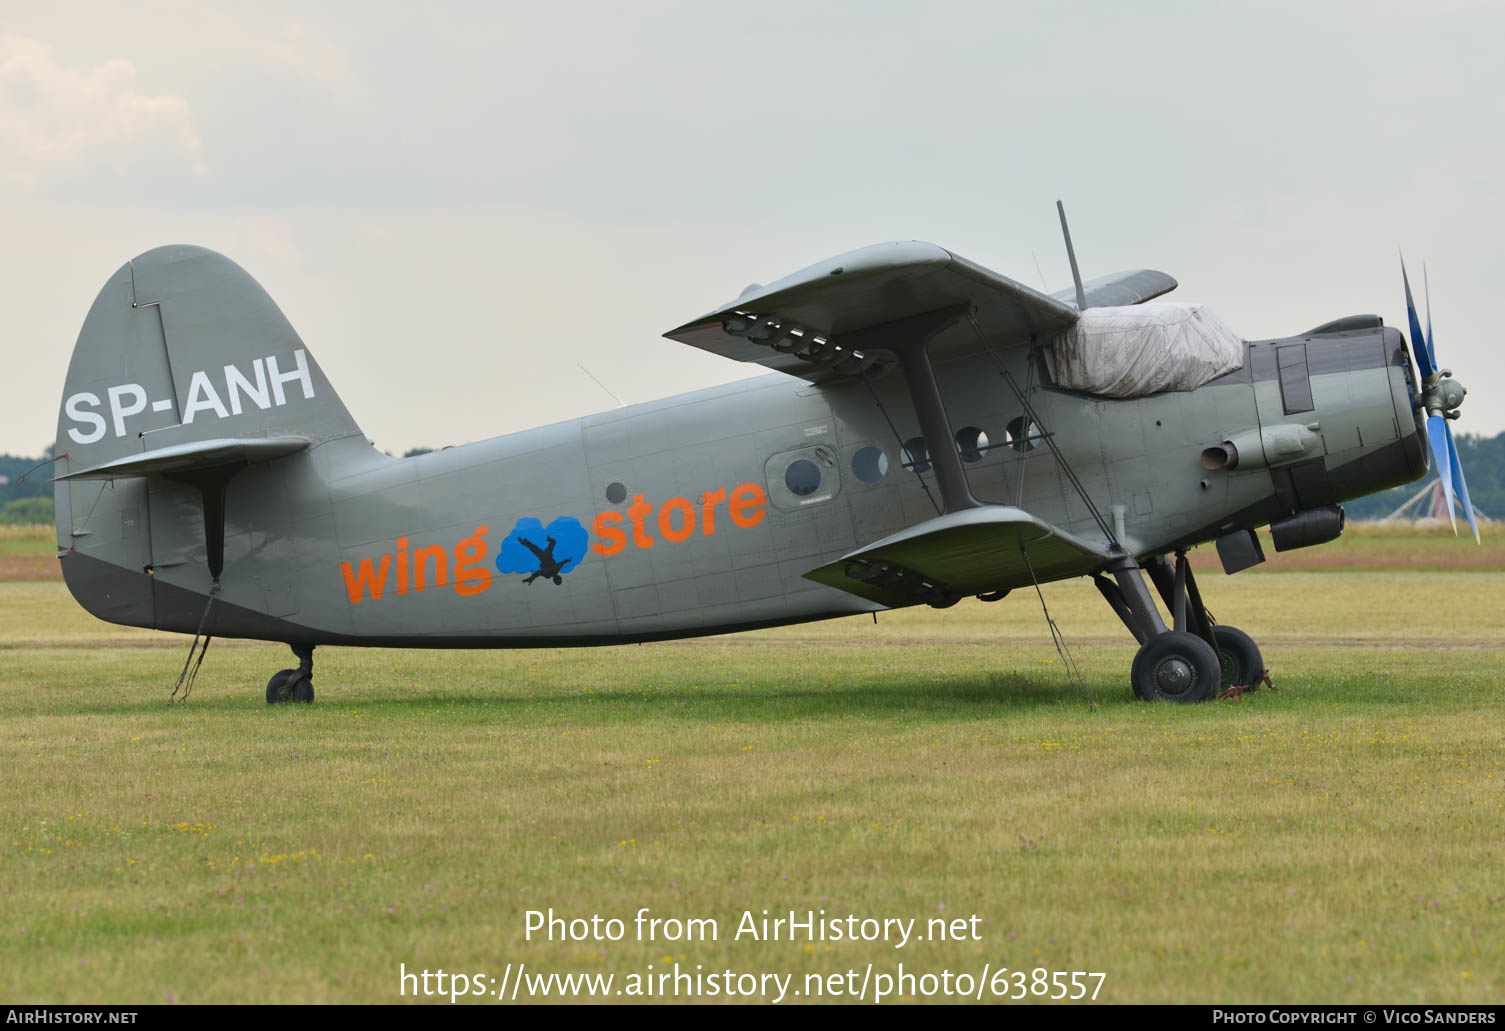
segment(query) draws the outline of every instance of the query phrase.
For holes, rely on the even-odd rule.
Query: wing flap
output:
[[[805,578],[893,607],[921,602],[944,604],[969,595],[1028,585],[1034,577],[1043,580],[1092,572],[1111,556],[1106,542],[1089,542],[1056,528],[1015,507],[990,505],[940,516],[880,540],[804,574]]]

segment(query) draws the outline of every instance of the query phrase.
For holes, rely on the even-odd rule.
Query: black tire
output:
[[[1236,627],[1219,624],[1212,628],[1222,669],[1221,687],[1225,689],[1232,686],[1249,687],[1258,682],[1266,671],[1260,650],[1252,638]]]
[[[273,675],[267,684],[266,693],[266,700],[268,704],[278,704],[292,700],[292,693],[288,680],[299,671],[292,669],[284,669]]]
[[[312,703],[314,699],[314,690],[310,675],[298,670],[289,681],[289,685],[292,691],[292,700],[303,703]]]
[[[1221,664],[1217,653],[1199,636],[1187,632],[1171,631],[1154,638],[1140,649],[1134,659],[1131,671],[1131,682],[1136,695],[1144,700],[1189,703],[1207,700],[1216,694],[1220,680]]]

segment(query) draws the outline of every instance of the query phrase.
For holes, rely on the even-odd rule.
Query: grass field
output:
[[[629,974],[671,965],[796,976],[851,970],[981,973],[983,965],[1106,972],[1100,1002],[1500,1002],[1505,996],[1505,641],[1500,546],[1385,533],[1346,545],[1352,570],[1286,569],[1201,580],[1213,612],[1259,639],[1280,691],[1188,708],[1134,702],[1126,683],[1133,645],[1088,583],[1048,585],[1044,594],[1086,676],[1082,690],[1068,684],[1031,594],[978,603],[689,642],[593,650],[483,653],[321,649],[315,706],[265,706],[265,678],[291,659],[281,647],[215,641],[189,704],[164,705],[188,641],[94,622],[54,579],[0,583],[0,996],[9,1001],[398,1001],[398,966],[501,975],[509,962],[540,972]],[[979,917],[981,941],[823,944],[730,940],[742,911],[880,917]],[[524,911],[550,908],[567,916],[624,918],[629,936],[621,943],[524,941]],[[718,942],[635,942],[630,918],[643,906],[659,917],[717,918]],[[1384,569],[1421,549],[1446,568],[1455,554],[1474,555],[1478,569]]]

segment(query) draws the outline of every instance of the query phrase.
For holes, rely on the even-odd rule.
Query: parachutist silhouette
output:
[[[533,553],[539,562],[539,569],[523,580],[524,584],[530,584],[539,577],[550,579],[557,585],[563,584],[560,570],[573,559],[556,559],[553,554],[557,542],[552,536],[546,537],[547,548],[541,548],[520,535],[517,539]]]

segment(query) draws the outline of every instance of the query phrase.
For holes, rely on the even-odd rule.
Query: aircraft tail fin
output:
[[[312,446],[334,438],[361,432],[288,321],[262,287],[238,265],[213,251],[191,246],[166,246],[148,252],[123,265],[103,287],[86,318],[72,356],[59,417],[56,449],[68,455],[57,471],[58,477],[142,456],[154,451],[217,439],[302,438]]]
[[[162,552],[171,535],[165,525],[151,527],[173,510],[165,492],[195,488],[202,497],[209,571],[217,579],[222,561],[224,490],[231,476],[248,465],[282,459],[335,439],[362,435],[361,431],[280,309],[250,275],[224,256],[199,247],[172,245],[151,250],[124,264],[104,285],[89,311],[72,354],[59,415],[54,472],[59,550],[78,557],[67,580],[81,602],[106,619],[150,626],[150,573],[164,564]],[[98,590],[82,582],[91,557],[116,570]],[[122,569],[142,582],[132,587],[120,578]]]

